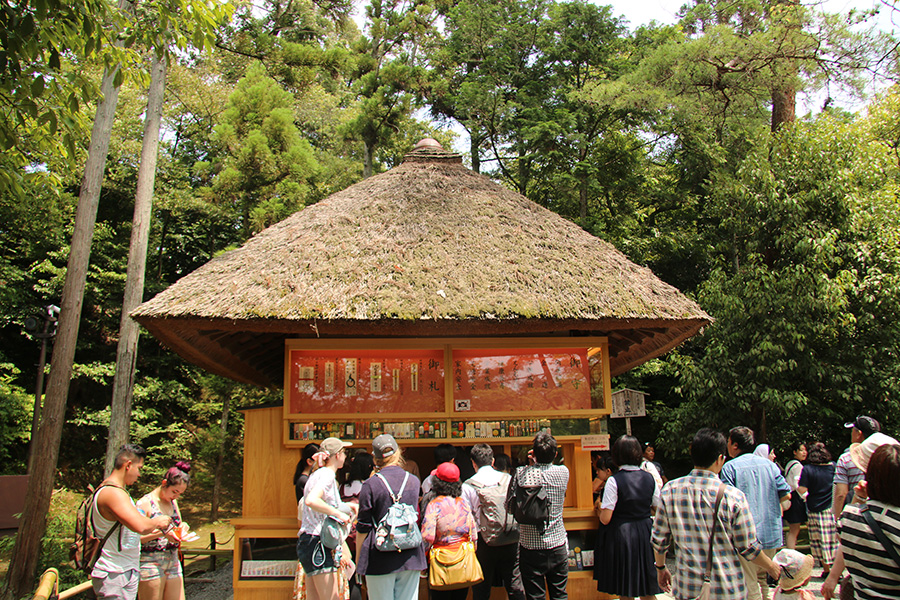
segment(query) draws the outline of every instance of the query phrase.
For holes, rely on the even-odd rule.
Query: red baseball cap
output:
[[[431,473],[437,478],[449,483],[458,482],[460,477],[459,469],[453,462],[443,462]]]

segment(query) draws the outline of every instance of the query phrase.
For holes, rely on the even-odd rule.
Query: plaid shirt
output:
[[[674,542],[676,567],[673,577],[673,595],[677,598],[694,598],[700,594],[705,572],[707,551],[716,496],[721,481],[714,472],[695,468],[689,475],[671,481],[662,488],[661,503],[655,518],[652,534],[652,545],[656,552],[665,553]],[[719,522],[714,540],[710,592],[713,599],[730,600],[746,597],[743,571],[737,554],[751,561],[759,555],[761,547],[756,537],[756,531],[745,495],[740,490],[726,485],[718,516]]]
[[[520,524],[520,537],[519,544],[523,547],[530,550],[553,549],[567,543],[567,536],[563,521],[563,505],[569,478],[569,471],[565,466],[539,463],[535,465],[520,468],[516,471],[515,478],[517,486],[531,486],[542,485],[550,501],[549,521],[542,536],[537,526],[526,524]],[[510,489],[512,494],[513,487],[511,484]]]

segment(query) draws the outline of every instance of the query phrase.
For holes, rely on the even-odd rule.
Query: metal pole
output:
[[[45,319],[43,330],[40,336],[42,339],[37,374],[35,398],[31,435],[28,452],[27,469],[26,473],[31,473],[34,453],[34,444],[36,439],[41,417],[44,381],[45,377],[44,373],[46,358],[47,340],[49,336],[48,331],[52,321]]]

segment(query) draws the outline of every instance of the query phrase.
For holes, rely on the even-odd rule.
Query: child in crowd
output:
[[[815,600],[815,596],[810,590],[802,589],[809,581],[813,570],[814,560],[812,556],[803,554],[795,550],[789,549],[781,549],[772,560],[783,569],[772,600]]]

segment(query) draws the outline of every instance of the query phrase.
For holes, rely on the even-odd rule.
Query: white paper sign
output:
[[[610,436],[607,434],[593,434],[591,435],[585,435],[581,436],[581,449],[584,451],[591,451],[610,450]]]

